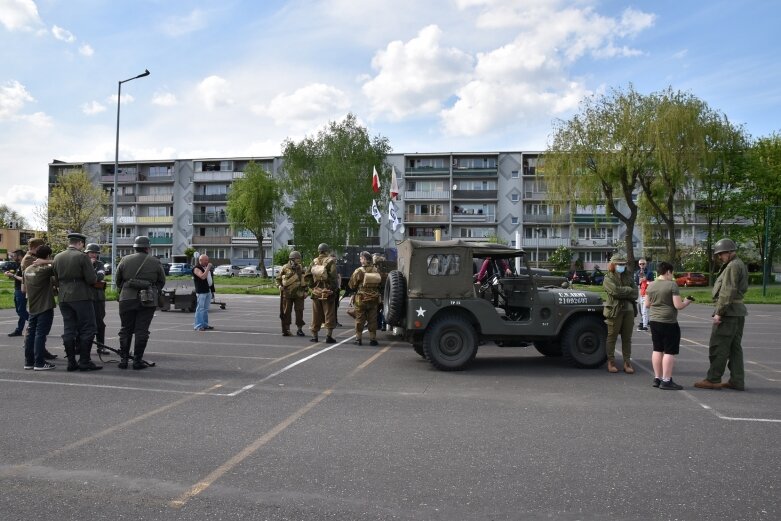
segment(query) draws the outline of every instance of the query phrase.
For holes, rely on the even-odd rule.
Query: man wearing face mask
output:
[[[289,255],[289,263],[282,268],[276,277],[276,281],[280,291],[280,316],[283,336],[293,336],[290,330],[293,309],[295,309],[297,336],[306,336],[302,329],[305,324],[303,319],[304,303],[307,292],[307,288],[304,282],[304,270],[302,266],[302,257],[299,251],[292,251]]]
[[[632,274],[626,271],[627,259],[622,255],[617,253],[611,258],[603,284],[607,297],[603,310],[608,328],[607,345],[607,368],[609,373],[617,373],[618,369],[615,364],[615,350],[618,336],[621,336],[624,371],[628,374],[633,374],[635,371],[631,363],[631,340],[634,318],[634,303],[638,297],[638,288],[634,282]]]

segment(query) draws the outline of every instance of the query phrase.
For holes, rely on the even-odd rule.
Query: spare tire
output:
[[[391,326],[400,326],[405,317],[406,293],[406,281],[403,274],[397,270],[392,270],[388,275],[383,297],[383,311],[386,323]]]

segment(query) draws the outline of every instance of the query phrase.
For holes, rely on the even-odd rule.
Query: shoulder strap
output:
[[[146,254],[145,258],[142,263],[137,270],[133,277],[134,278],[137,276],[141,269],[148,259],[149,258],[149,254]]]

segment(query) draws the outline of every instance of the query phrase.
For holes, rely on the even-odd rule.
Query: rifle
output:
[[[282,287],[279,288],[280,291],[279,316],[280,319],[284,320],[284,291]]]
[[[103,356],[107,356],[111,353],[115,354],[121,358],[122,355],[120,350],[109,346],[93,338],[93,344],[97,347],[96,352],[98,356],[102,363],[117,363],[118,360],[108,358],[104,360]],[[128,353],[128,358],[133,359],[134,355],[132,351]],[[154,363],[146,362],[149,367],[153,367],[157,364]]]

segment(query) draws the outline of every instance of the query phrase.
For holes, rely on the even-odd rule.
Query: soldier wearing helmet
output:
[[[710,365],[706,378],[695,383],[695,387],[706,389],[716,389],[727,388],[741,391],[745,389],[745,378],[743,354],[741,344],[747,311],[743,298],[748,288],[748,272],[744,263],[736,255],[737,246],[731,239],[725,238],[714,243],[714,255],[722,264],[712,291],[712,298],[715,303],[712,330],[709,343],[709,353]],[[730,372],[730,377],[726,383],[722,383],[721,379],[728,365]]]
[[[97,351],[102,354],[107,354],[107,350],[101,347],[105,342],[105,289],[106,287],[104,266],[100,261],[99,257],[101,249],[99,245],[95,243],[89,243],[86,248],[85,251],[96,273],[97,279],[92,289],[93,297],[93,306],[95,311],[96,329],[96,334],[95,339],[98,344]]]
[[[318,247],[318,256],[312,260],[305,274],[306,284],[311,288],[312,306],[312,319],[310,329],[312,333],[311,342],[319,342],[318,333],[324,323],[327,332],[326,343],[336,343],[332,335],[336,323],[335,308],[333,298],[333,289],[338,283],[338,277],[335,260],[329,255],[330,249],[327,244],[321,243]]]
[[[378,346],[376,335],[378,307],[380,296],[381,275],[378,268],[374,266],[371,254],[367,250],[360,254],[361,266],[356,269],[350,278],[349,287],[356,292],[353,298],[356,313],[355,322],[356,345],[362,345],[362,334],[364,326],[368,327],[371,346]]]
[[[295,309],[297,336],[306,336],[302,329],[305,324],[303,317],[304,303],[307,293],[307,289],[304,279],[304,270],[302,266],[302,257],[299,251],[292,250],[289,255],[289,261],[279,272],[275,279],[280,291],[280,316],[283,336],[292,336],[290,329],[292,321],[292,313]]]
[[[116,270],[115,279],[119,293],[119,312],[121,323],[119,336],[121,359],[118,368],[127,370],[130,353],[130,347],[135,335],[134,354],[132,368],[138,370],[153,366],[142,359],[149,339],[149,328],[157,308],[143,306],[140,299],[139,291],[155,285],[159,293],[165,284],[165,274],[159,259],[149,254],[150,246],[149,238],[145,236],[137,236],[133,245],[136,252],[122,258]]]

